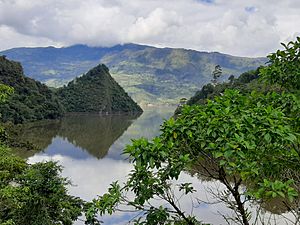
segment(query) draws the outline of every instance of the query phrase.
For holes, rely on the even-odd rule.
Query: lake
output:
[[[70,178],[73,184],[69,189],[70,194],[80,197],[85,200],[89,200],[105,193],[112,182],[118,180],[121,182],[125,180],[132,167],[125,155],[122,155],[122,151],[127,144],[130,144],[131,140],[142,137],[151,138],[159,134],[159,128],[163,121],[173,115],[174,108],[170,107],[163,108],[149,108],[138,118],[133,116],[111,115],[104,116],[96,115],[69,115],[59,121],[49,121],[41,123],[31,124],[21,137],[32,142],[42,150],[38,152],[27,152],[25,155],[30,163],[38,162],[48,160],[58,161],[63,167],[63,176]],[[192,182],[197,191],[192,198],[188,197],[180,199],[180,207],[188,213],[192,213],[196,215],[198,219],[206,223],[221,224],[226,223],[221,215],[232,215],[232,213],[223,203],[215,204],[206,204],[205,202],[217,202],[209,192],[215,190],[222,190],[225,188],[218,182],[192,177],[186,173],[182,173],[180,177],[180,181]],[[118,212],[112,216],[106,216],[103,218],[104,224],[125,224],[133,215],[129,213],[122,213]],[[265,212],[263,216],[270,220],[270,224],[281,224],[281,218],[264,210]],[[84,224],[84,221],[76,221],[76,225]],[[257,205],[253,205],[253,211],[257,209]],[[290,214],[283,215],[292,218]],[[202,202],[196,201],[196,199],[202,200]]]

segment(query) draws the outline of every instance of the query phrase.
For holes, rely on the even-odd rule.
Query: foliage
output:
[[[3,137],[0,141],[0,224],[3,225],[29,224],[34,225],[70,225],[80,216],[82,211],[83,201],[79,198],[68,195],[67,190],[67,186],[71,183],[65,178],[60,177],[61,169],[55,162],[49,162],[37,163],[32,165],[28,164],[25,160],[12,154],[9,148],[3,145],[3,143],[7,137]],[[1,104],[6,101],[7,96],[12,93],[12,89],[2,84],[0,88]],[[0,130],[4,130],[1,126]]]
[[[138,211],[142,211],[142,215],[135,220],[135,224],[197,224],[196,218],[192,215],[188,215],[178,207],[180,198],[175,196],[175,193],[189,194],[196,191],[190,183],[181,183],[175,187],[172,180],[177,180],[183,171],[192,171],[195,165],[200,165],[201,169],[192,173],[199,173],[220,181],[227,188],[219,197],[236,213],[237,217],[231,218],[233,222],[246,225],[250,224],[251,213],[247,210],[246,201],[266,201],[279,196],[291,211],[290,204],[299,196],[300,132],[300,105],[299,96],[291,93],[289,87],[297,88],[294,77],[290,81],[289,85],[285,85],[280,81],[288,79],[275,80],[271,86],[263,84],[257,78],[263,69],[242,74],[238,79],[231,78],[231,83],[216,85],[207,85],[190,100],[189,105],[182,107],[176,119],[172,118],[163,124],[161,130],[161,135],[150,141],[143,139],[135,140],[124,151],[132,159],[134,167],[126,183],[122,186],[117,183],[113,183],[107,194],[93,200],[86,211],[87,223],[97,224],[96,216],[98,212],[101,215],[121,210],[124,205]],[[292,67],[289,63],[282,65],[275,62],[269,66],[274,68],[287,66],[286,73]],[[153,204],[153,199],[159,199],[165,201],[158,204]],[[128,198],[128,194],[133,194],[133,198]],[[285,62],[284,57],[289,55],[284,55],[281,61]],[[260,76],[265,76],[262,71]]]
[[[6,103],[0,105],[0,112],[2,115],[2,121],[6,122],[10,121],[14,123],[22,123],[30,121],[45,119],[54,119],[62,116],[64,112],[62,107],[57,98],[51,90],[50,90],[44,85],[28,77],[24,76],[22,67],[19,63],[7,60],[5,57],[0,57],[0,83],[7,85],[14,89],[13,95],[10,88],[5,92],[1,92],[5,95],[2,97],[8,97],[6,96],[9,92],[11,96]]]
[[[7,99],[13,92],[13,88],[10,87],[2,84],[0,84],[0,103],[4,103]]]
[[[2,84],[0,84],[0,104],[1,104],[5,103],[7,99],[13,92],[13,88],[10,87]],[[7,138],[7,134],[5,130],[0,125],[0,142],[5,141]],[[0,115],[1,117],[1,113]]]
[[[81,215],[82,205],[83,203],[81,199],[68,195],[66,186],[70,184],[66,179],[60,176],[61,168],[54,162],[48,162],[38,163],[31,165],[27,164],[24,160],[16,156],[12,155],[10,151],[5,147],[1,145],[0,150],[1,159],[0,164],[0,224],[5,224],[11,220],[14,224],[50,225],[57,224],[70,225]]]
[[[184,108],[181,115],[176,122],[177,127],[174,126],[170,127],[180,140],[184,140],[185,144],[181,147],[193,150],[198,148],[206,154],[212,154],[214,158],[219,159],[219,165],[223,167],[227,174],[239,174],[244,182],[249,179],[254,183],[259,185],[263,178],[269,178],[276,179],[289,166],[295,171],[300,160],[299,149],[295,148],[299,140],[299,136],[295,136],[295,132],[300,126],[299,120],[296,124],[293,120],[299,116],[299,110],[300,106],[299,101],[293,95],[270,93],[266,95],[259,94],[254,92],[249,95],[242,95],[235,91],[226,90],[223,96],[217,97],[213,101],[209,101],[206,105],[193,106]],[[185,129],[188,131],[193,131],[192,137],[187,136]],[[287,101],[292,105],[285,105]],[[191,152],[197,156],[198,153]]]
[[[191,97],[187,103],[189,105],[197,104],[201,104],[205,103],[207,99],[212,99],[216,96],[219,95],[229,88],[237,89],[244,93],[249,93],[253,90],[259,90],[263,91],[267,89],[269,89],[269,87],[264,87],[261,89],[256,86],[260,85],[256,82],[259,76],[259,69],[255,70],[254,70],[246,72],[241,74],[238,78],[230,77],[230,82],[228,83],[225,82],[214,85],[210,84],[210,83],[203,86],[201,90],[197,91],[193,97]],[[250,85],[254,84],[255,83],[254,87]]]
[[[249,94],[253,91],[261,92],[262,93],[275,92],[280,93],[285,91],[288,92],[292,90],[280,87],[277,83],[271,84],[264,83],[259,79],[262,75],[261,74],[262,67],[259,67],[258,69],[242,73],[239,77],[235,78],[232,75],[229,79],[229,82],[220,83],[215,86],[209,83],[203,86],[201,90],[197,91],[194,96],[189,99],[187,103],[189,105],[199,104],[203,104],[207,102],[207,99],[212,99],[216,96],[222,95],[226,89],[237,89],[242,93]],[[178,109],[176,115],[181,111]]]
[[[268,56],[269,61],[269,65],[265,67],[261,68],[260,73],[262,78],[269,83],[273,84],[276,83],[286,88],[293,89],[300,89],[300,37],[297,38],[295,42],[291,41],[287,44],[281,43],[285,50],[277,50],[277,52],[273,53]]]
[[[123,89],[111,76],[108,69],[105,65],[99,65],[91,70],[86,74],[72,81],[66,86],[62,88],[58,91],[59,98],[65,107],[67,112],[82,112],[117,113],[139,113],[143,111],[128,95]]]
[[[185,215],[177,207],[172,197],[171,181],[178,178],[181,172],[204,157],[218,167],[218,173],[213,177],[221,181],[234,191],[226,177],[233,176],[241,183],[248,183],[248,195],[257,198],[284,196],[292,200],[298,195],[292,180],[281,176],[283,170],[297,170],[300,161],[299,149],[295,148],[299,142],[299,136],[295,136],[295,130],[300,124],[294,124],[292,120],[294,115],[299,113],[299,101],[289,94],[280,95],[275,93],[270,93],[266,95],[255,93],[244,95],[234,90],[226,90],[223,96],[215,97],[213,101],[209,101],[204,105],[187,106],[183,108],[181,114],[176,120],[170,119],[163,124],[160,136],[151,141],[144,139],[135,140],[132,144],[125,149],[125,153],[130,155],[134,163],[134,169],[130,175],[128,180],[122,188],[114,183],[109,193],[94,201],[93,212],[99,211],[101,215],[107,212],[111,214],[114,210],[117,210],[120,203],[132,206],[137,210],[145,210],[147,224],[151,224],[152,212],[163,211],[165,216],[163,225],[182,219],[188,224],[194,224],[194,218]],[[151,200],[157,198],[165,200],[169,205],[165,207],[147,206]],[[187,194],[194,191],[190,184],[184,183],[177,187],[182,193]],[[129,200],[121,193],[131,190],[135,195],[134,200]],[[283,103],[290,102],[288,106]]]

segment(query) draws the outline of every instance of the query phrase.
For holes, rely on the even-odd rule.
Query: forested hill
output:
[[[46,119],[54,119],[59,117],[63,115],[64,111],[62,106],[59,102],[58,98],[53,93],[47,86],[39,82],[25,76],[23,72],[23,69],[20,63],[8,60],[4,56],[0,56],[0,83],[5,84],[9,86],[14,88],[14,93],[6,103],[0,105],[1,118],[3,122],[10,121],[14,123],[20,123],[37,120]]]
[[[76,78],[65,86],[59,89],[57,93],[60,100],[68,112],[85,112],[110,113],[139,113],[143,110],[133,101],[119,84],[113,79],[109,73],[109,69],[105,65],[101,64],[92,69],[81,77]]]
[[[201,90],[197,91],[194,96],[189,99],[187,103],[189,105],[197,104],[201,104],[205,103],[208,99],[212,99],[216,96],[220,96],[222,92],[223,94],[226,89],[236,89],[244,93],[249,93],[254,90],[258,90],[263,92],[267,92],[271,89],[275,89],[277,88],[270,85],[266,85],[261,82],[258,81],[259,75],[259,67],[258,69],[249,71],[243,73],[238,77],[236,78],[232,77],[229,81],[222,83],[218,83],[215,87],[214,85],[210,83],[203,86]]]
[[[210,82],[211,78],[210,76],[216,65],[220,65],[223,71],[223,75],[221,79],[227,79],[229,75],[233,75],[237,76],[243,72],[255,69],[266,62],[266,58],[255,58],[237,57],[216,52],[202,52],[184,49],[162,48],[157,48],[150,46],[131,44],[125,44],[111,47],[90,47],[83,45],[77,45],[69,47],[57,48],[52,47],[38,48],[17,48],[4,51],[0,53],[5,55],[9,58],[21,62],[25,69],[26,74],[30,74],[33,78],[46,83],[51,86],[61,86],[71,80],[87,71],[102,62],[109,67],[112,75],[115,79],[136,102],[141,103],[164,103],[168,102],[173,103],[178,103],[179,99],[183,97],[190,97],[206,83]]]

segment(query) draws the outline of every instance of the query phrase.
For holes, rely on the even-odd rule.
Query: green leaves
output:
[[[43,224],[49,225],[56,224],[70,225],[74,221],[81,215],[83,202],[79,198],[68,195],[66,186],[70,184],[68,180],[60,176],[61,168],[60,166],[53,162],[40,163],[29,165],[22,159],[14,155],[6,148],[0,145],[0,224],[30,224],[34,225]]]
[[[115,208],[119,201],[120,201],[121,195],[121,190],[120,186],[117,182],[113,182],[108,190],[108,193],[100,197],[99,198],[95,205],[100,215],[102,215],[106,213],[111,214],[115,211]]]
[[[182,107],[180,115],[175,119],[171,118],[162,125],[160,136],[151,141],[144,139],[134,140],[131,145],[126,147],[124,152],[129,155],[134,164],[134,168],[121,191],[131,191],[135,195],[133,200],[115,199],[120,203],[124,203],[144,212],[146,217],[145,221],[137,219],[137,224],[180,224],[181,220],[190,224],[198,224],[195,220],[191,222],[185,214],[177,208],[170,193],[172,181],[178,179],[183,170],[187,170],[200,161],[201,165],[210,178],[215,178],[222,182],[235,199],[235,203],[244,223],[248,225],[249,215],[241,198],[243,197],[239,190],[242,184],[246,186],[247,200],[252,198],[263,199],[279,197],[293,201],[299,194],[299,182],[300,149],[299,151],[300,113],[299,96],[287,93],[263,92],[254,91],[244,95],[240,91],[227,89],[222,94],[204,102],[205,104]],[[293,89],[299,89],[299,48],[300,38],[295,42],[291,42],[285,46],[285,50],[269,55],[270,65],[260,70],[261,77],[274,84],[279,84],[283,87]],[[154,198],[159,198],[168,202],[173,208],[169,210],[163,207],[153,207],[147,208],[146,204]],[[189,182],[180,184],[176,187],[185,194],[192,194],[195,190]],[[253,72],[240,77],[248,82],[256,78],[258,73]],[[215,91],[208,85],[209,90],[203,89],[200,95],[204,98]],[[112,199],[104,195],[105,202],[97,206],[96,211]],[[211,166],[215,171],[209,171]],[[199,101],[195,98],[192,102]]]
[[[0,103],[2,103],[6,101],[9,96],[13,94],[14,90],[13,88],[3,84],[0,84]]]
[[[281,43],[285,49],[283,50],[277,50],[277,52],[273,53],[268,56],[269,60],[269,65],[260,69],[260,76],[267,82],[273,84],[278,84],[288,89],[300,89],[300,39],[298,36],[295,42],[291,41],[287,44]]]
[[[252,194],[257,198],[274,198],[278,197],[287,198],[291,203],[298,195],[298,193],[294,188],[290,187],[294,184],[294,180],[288,180],[284,182],[278,180],[272,181],[267,180],[269,179],[264,179],[262,183],[258,183],[260,187],[257,192],[253,193]]]
[[[211,154],[219,162],[219,166],[224,168],[228,174],[239,174],[244,182],[258,183],[263,179],[272,179],[281,178],[282,171],[286,170],[288,166],[295,169],[300,162],[298,151],[295,148],[299,142],[299,136],[296,132],[299,128],[299,121],[294,119],[300,109],[298,100],[291,94],[282,94],[272,93],[262,94],[253,92],[249,95],[242,95],[236,90],[226,90],[223,96],[218,96],[212,101],[208,101],[206,105],[186,106],[182,111],[181,115],[171,126],[164,124],[161,137],[166,140],[174,139],[174,132],[181,142],[174,142],[173,149],[180,149],[181,154],[189,153],[193,159]],[[259,186],[251,185],[252,190],[259,190]],[[184,132],[180,131],[184,128]]]
[[[188,193],[192,193],[196,191],[192,186],[192,183],[183,183],[181,184],[180,185],[179,190],[182,191],[180,190],[184,190],[184,192],[187,196]]]

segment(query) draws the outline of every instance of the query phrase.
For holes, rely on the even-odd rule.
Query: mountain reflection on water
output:
[[[57,121],[46,121],[39,123],[33,123],[25,126],[22,131],[22,136],[18,137],[24,141],[28,141],[34,145],[39,150],[51,155],[60,154],[78,158],[78,153],[75,154],[74,151],[66,151],[63,149],[51,149],[51,151],[44,151],[58,139],[62,141],[66,141],[75,147],[81,149],[82,153],[79,157],[88,157],[88,155],[95,157],[99,159],[104,157],[107,153],[110,147],[128,128],[139,116],[129,115],[113,115],[101,116],[94,114],[75,114],[73,115],[69,115]]]
[[[29,161],[31,163],[47,160],[54,160],[64,167],[63,176],[70,178],[74,185],[69,187],[69,190],[72,195],[79,196],[85,200],[89,200],[105,193],[112,182],[117,180],[121,183],[125,181],[128,173],[132,170],[132,166],[121,152],[127,144],[130,144],[131,140],[142,137],[151,138],[159,134],[159,129],[164,119],[169,118],[174,113],[174,108],[154,108],[145,111],[140,117],[124,116],[119,115],[111,116],[87,115],[71,115],[66,117],[59,121],[50,121],[29,125],[20,138],[34,143],[41,151],[37,153],[33,154],[33,152],[28,153]],[[181,206],[186,212],[195,214],[197,218],[205,222],[213,224],[225,224],[226,222],[220,214],[227,215],[232,215],[232,212],[223,204],[198,204],[196,199],[200,199],[208,202],[216,202],[216,199],[208,194],[207,190],[221,190],[225,188],[218,182],[212,180],[208,180],[203,177],[195,176],[191,177],[189,173],[182,173],[180,177],[180,182],[191,182],[197,191],[193,195],[194,202],[193,203],[196,208],[192,208],[191,197],[181,198]],[[129,213],[117,213],[112,216],[103,217],[104,224],[125,224],[133,215]],[[271,224],[281,224],[282,220],[277,220]],[[77,221],[75,225],[84,225],[83,221]],[[257,207],[253,206],[254,211]],[[269,215],[267,211],[265,215]]]

